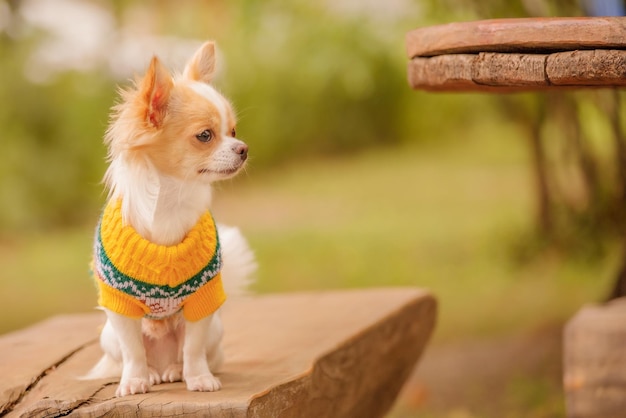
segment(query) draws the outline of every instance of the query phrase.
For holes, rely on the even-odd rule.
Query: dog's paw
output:
[[[192,391],[196,391],[209,392],[217,391],[221,388],[221,384],[220,380],[210,373],[206,374],[187,378],[185,380],[188,390]]]
[[[150,385],[158,385],[162,382],[161,377],[157,371],[153,368],[149,366],[149,375]]]
[[[149,390],[149,379],[143,378],[128,378],[121,381],[116,391],[116,397],[122,397],[135,394],[147,393]]]
[[[168,366],[165,370],[162,376],[162,382],[177,382],[182,380],[183,367],[181,363],[173,363]]]

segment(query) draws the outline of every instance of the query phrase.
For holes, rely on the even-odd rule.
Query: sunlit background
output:
[[[423,373],[413,377],[393,412],[393,417],[556,417],[564,415],[560,375],[560,333],[565,320],[584,304],[607,297],[620,266],[623,204],[618,162],[614,158],[624,114],[621,94],[608,91],[512,95],[436,94],[412,91],[406,81],[405,33],[415,27],[482,18],[584,14],[577,1],[382,0],[196,1],[0,0],[0,332],[8,332],[55,314],[91,311],[97,295],[88,270],[93,230],[105,197],[100,181],[105,169],[105,150],[101,141],[118,87],[144,70],[155,53],[173,70],[180,70],[187,57],[206,39],[216,39],[219,49],[218,88],[234,102],[239,117],[238,136],[250,145],[250,160],[245,175],[217,186],[214,213],[221,222],[241,226],[257,255],[260,269],[253,293],[391,286],[418,286],[430,289],[440,300],[438,329],[421,364]],[[544,202],[538,190],[533,145],[539,143],[545,153],[549,199]],[[595,176],[590,181],[585,160],[593,162]]]

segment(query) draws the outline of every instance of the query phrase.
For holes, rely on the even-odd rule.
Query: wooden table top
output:
[[[406,33],[406,50],[410,60],[408,71],[410,85],[415,89],[434,91],[474,91],[499,92],[537,90],[557,88],[606,87],[626,87],[626,17],[579,17],[575,18],[540,18],[500,19],[452,23],[416,29]]]

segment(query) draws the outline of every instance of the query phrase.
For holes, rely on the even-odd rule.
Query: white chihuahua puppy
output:
[[[213,42],[206,42],[187,64],[182,75],[173,77],[154,56],[144,76],[131,88],[120,93],[122,101],[115,106],[105,138],[110,164],[105,176],[109,198],[97,228],[94,249],[93,274],[99,290],[99,305],[106,311],[107,321],[100,336],[104,355],[86,378],[121,377],[116,396],[148,392],[151,385],[183,380],[190,391],[217,391],[222,385],[213,374],[222,362],[221,342],[223,330],[218,311],[225,299],[224,286],[235,291],[244,288],[255,268],[254,258],[245,240],[236,228],[217,227],[209,210],[212,182],[232,177],[244,167],[248,153],[247,145],[236,138],[235,117],[231,104],[210,85],[215,71],[215,48]]]

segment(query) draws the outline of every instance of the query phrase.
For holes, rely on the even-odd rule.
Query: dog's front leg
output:
[[[144,349],[141,327],[141,320],[126,317],[105,309],[109,321],[114,331],[118,338],[123,361],[123,366],[121,380],[116,392],[116,396],[120,397],[132,394],[145,393],[149,391],[150,383],[145,348]]]
[[[213,320],[213,315],[209,316],[196,322],[187,321],[185,327],[185,333],[183,351],[183,377],[186,383],[188,390],[195,391],[218,391],[221,387],[221,382],[211,372],[208,364],[207,353],[208,348],[207,345],[208,334]]]

